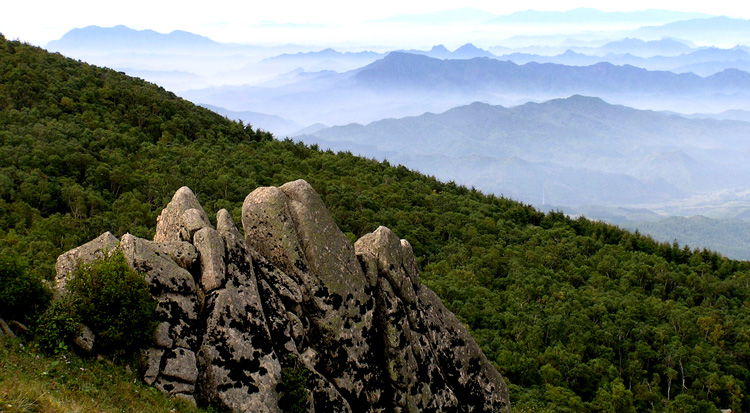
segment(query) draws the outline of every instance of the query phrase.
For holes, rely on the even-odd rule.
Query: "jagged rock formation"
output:
[[[120,247],[131,267],[143,273],[157,302],[158,326],[152,347],[144,351],[144,381],[173,396],[213,403],[236,412],[279,412],[280,382],[284,367],[307,370],[310,412],[406,411],[509,411],[508,387],[460,322],[445,308],[435,294],[420,283],[415,258],[409,243],[382,226],[352,245],[336,225],[319,196],[307,182],[300,180],[278,187],[259,188],[248,195],[242,206],[243,238],[227,210],[218,211],[215,230],[194,194],[186,186],[180,189],[158,218],[154,242],[125,234],[119,242],[110,232],[58,257],[58,288],[62,288],[75,266],[98,259]]]

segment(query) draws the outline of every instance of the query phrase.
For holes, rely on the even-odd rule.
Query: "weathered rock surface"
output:
[[[155,242],[181,241],[191,241],[195,232],[204,227],[210,227],[210,223],[208,217],[198,201],[194,193],[187,187],[182,187],[175,194],[170,202],[164,209],[157,219],[156,228],[154,239]]]
[[[225,247],[223,239],[217,230],[209,227],[204,227],[195,233],[194,238],[194,244],[200,256],[200,261],[201,273],[200,280],[203,291],[207,293],[221,287],[225,280],[226,267],[225,262]]]
[[[82,264],[87,264],[103,258],[107,255],[115,251],[119,244],[117,239],[111,232],[106,232],[95,239],[85,244],[64,253],[58,257],[56,264],[56,274],[55,287],[57,291],[63,291],[71,273]]]
[[[95,336],[91,329],[83,324],[81,330],[78,335],[73,342],[77,345],[76,346],[86,353],[91,353],[94,345],[95,340]]]
[[[307,182],[299,180],[278,187],[259,188],[248,195],[242,206],[243,237],[227,210],[218,211],[215,230],[191,189],[180,188],[158,218],[154,242],[125,234],[120,241],[108,233],[58,258],[58,284],[62,289],[67,275],[77,264],[103,257],[104,252],[121,248],[130,266],[143,273],[157,302],[157,326],[152,347],[143,351],[143,380],[171,396],[201,403],[209,402],[234,412],[278,412],[284,399],[282,373],[283,369],[307,370],[308,410],[324,412],[410,411],[509,411],[508,387],[463,326],[419,280],[416,261],[410,244],[383,226],[352,244],[336,225],[319,196]]]
[[[491,365],[463,325],[442,304],[435,294],[418,281],[412,249],[407,242],[399,239],[388,228],[380,227],[375,231],[360,238],[355,245],[357,255],[365,268],[369,279],[377,279],[377,319],[384,338],[384,358],[387,362],[387,391],[391,394],[397,407],[411,411],[421,411],[434,409],[445,410],[492,411],[504,409],[508,399],[508,389],[503,379]]]

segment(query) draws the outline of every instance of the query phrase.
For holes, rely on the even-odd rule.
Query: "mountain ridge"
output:
[[[203,48],[219,47],[221,44],[212,40],[207,37],[180,30],[175,30],[166,34],[147,29],[143,30],[135,30],[123,25],[116,26],[109,28],[92,25],[82,28],[72,29],[59,39],[48,42],[46,48],[52,50],[90,49],[99,50],[110,50],[115,46],[120,49],[138,50],[147,48],[155,48],[164,50],[177,49],[183,49],[192,47]]]
[[[625,186],[611,193],[618,199],[597,198],[605,205],[630,204],[659,204],[684,197],[688,194],[742,184],[742,179],[727,180],[726,176],[746,176],[750,171],[742,166],[742,156],[735,153],[734,147],[743,145],[745,133],[750,133],[750,124],[709,120],[692,120],[680,116],[610,104],[600,98],[575,95],[568,98],[520,105],[509,108],[477,102],[436,114],[432,113],[397,119],[387,119],[363,125],[336,126],[296,138],[336,149],[356,151],[366,156],[386,157],[427,173],[446,178],[445,157],[454,160],[453,171],[459,176],[475,176],[470,179],[454,178],[462,183],[495,193],[510,194],[526,202],[537,202],[543,186],[550,185],[546,197],[561,205],[573,206],[593,203],[593,199],[571,194],[592,194],[616,187],[615,182]],[[505,182],[504,158],[517,157],[528,162],[528,184],[513,180]],[[474,168],[457,160],[477,154],[487,159]],[[606,178],[575,178],[596,171]],[[558,179],[545,171],[556,167]],[[570,183],[563,188],[554,186],[566,180]],[[430,161],[429,156],[441,156],[439,161]],[[724,164],[732,173],[717,166]],[[673,169],[665,168],[666,164],[675,165]]]

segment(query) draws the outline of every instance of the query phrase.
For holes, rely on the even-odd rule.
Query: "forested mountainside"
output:
[[[607,225],[552,212],[545,214],[509,199],[495,197],[380,162],[283,141],[189,103],[160,88],[113,71],[90,66],[17,42],[0,39],[0,254],[25,268],[25,277],[53,278],[55,257],[109,230],[119,238],[126,230],[140,237],[153,237],[155,219],[176,189],[186,184],[197,194],[206,210],[228,209],[238,222],[243,198],[254,188],[305,178],[321,196],[337,223],[352,241],[384,224],[412,244],[424,282],[464,321],[486,354],[509,383],[511,399],[517,411],[708,411],[718,408],[750,411],[747,389],[750,378],[750,263],[730,260],[712,252],[663,243]],[[33,313],[25,320],[33,325]]]

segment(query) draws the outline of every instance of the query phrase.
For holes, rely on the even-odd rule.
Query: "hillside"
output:
[[[151,387],[139,382],[135,373],[130,367],[112,365],[111,363],[78,357],[70,354],[50,356],[41,352],[36,348],[24,345],[23,340],[0,337],[0,412],[13,412],[124,412],[147,411],[157,413],[181,412],[188,413],[210,411],[196,408],[182,401],[169,399]]]
[[[56,256],[109,230],[120,238],[126,230],[138,237],[153,237],[156,217],[178,187],[189,185],[207,210],[227,209],[238,222],[243,199],[251,189],[305,178],[318,193],[345,235],[353,241],[384,224],[412,244],[422,279],[467,326],[491,362],[509,382],[511,399],[516,411],[684,411],[689,408],[749,410],[750,356],[749,317],[744,304],[749,298],[750,263],[729,260],[714,253],[668,244],[585,219],[572,220],[557,212],[544,214],[510,199],[496,197],[412,172],[408,168],[279,140],[186,102],[157,87],[110,70],[96,68],[16,42],[1,40],[0,50],[0,255],[18,256],[29,264],[28,276],[51,277]]]

